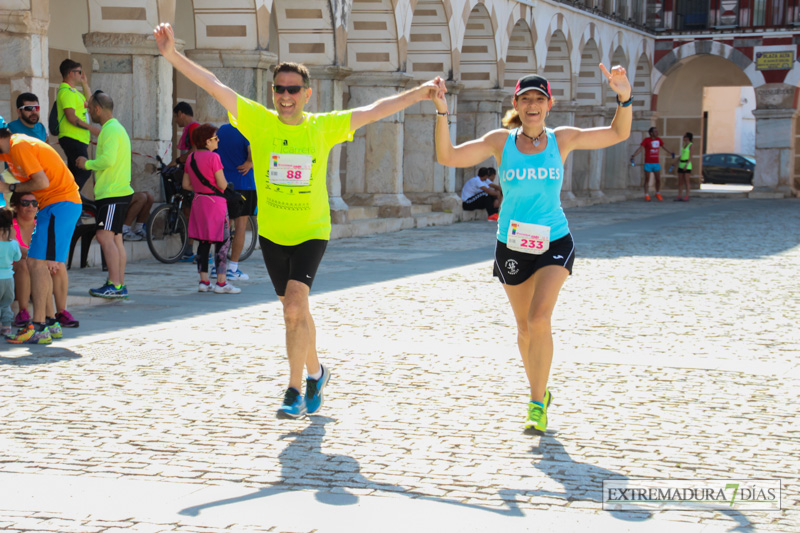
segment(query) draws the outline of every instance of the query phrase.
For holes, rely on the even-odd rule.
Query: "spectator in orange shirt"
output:
[[[20,134],[12,134],[2,122],[0,129],[0,161],[8,162],[9,170],[20,183],[8,184],[0,180],[0,193],[11,192],[32,192],[40,207],[37,222],[37,231],[33,234],[27,259],[31,277],[32,298],[34,305],[33,322],[5,339],[12,344],[48,344],[61,336],[61,327],[54,317],[46,317],[46,304],[53,296],[53,282],[51,276],[66,264],[73,232],[83,209],[78,187],[72,174],[54,149],[42,141]]]

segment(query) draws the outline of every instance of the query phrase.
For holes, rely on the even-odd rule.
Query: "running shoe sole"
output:
[[[287,419],[296,420],[307,416],[307,411],[305,410],[299,414],[295,415],[281,409],[279,409],[276,414],[277,419]]]

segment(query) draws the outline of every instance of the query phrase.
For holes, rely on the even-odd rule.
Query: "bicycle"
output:
[[[190,191],[183,189],[181,185],[182,173],[178,167],[168,167],[160,157],[156,156],[159,166],[156,171],[160,174],[162,185],[167,203],[161,205],[152,212],[146,225],[146,239],[151,252],[158,261],[168,264],[177,262],[183,254],[187,246],[188,236],[188,224],[183,212],[184,204],[189,204],[193,195]]]
[[[168,167],[160,157],[156,156],[159,166],[156,171],[160,174],[167,203],[161,205],[152,212],[146,226],[146,238],[151,252],[158,261],[168,264],[177,262],[186,251],[188,238],[188,224],[182,208],[186,204],[190,205],[193,193],[182,188],[182,175],[179,167]],[[245,230],[247,234],[239,260],[244,261],[253,253],[258,239],[258,226],[256,216],[249,216]],[[231,239],[236,232],[231,230]]]

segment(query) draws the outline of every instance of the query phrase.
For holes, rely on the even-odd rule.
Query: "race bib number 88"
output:
[[[287,186],[307,186],[310,184],[312,165],[312,156],[304,154],[282,154],[272,153],[270,158],[269,175],[269,181],[271,184]]]
[[[512,220],[510,223],[507,235],[507,248],[520,252],[536,255],[540,255],[544,253],[549,249],[550,241],[550,227],[540,225],[517,222]]]

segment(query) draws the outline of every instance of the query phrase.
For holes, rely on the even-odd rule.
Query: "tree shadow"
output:
[[[50,346],[30,346],[29,349],[32,350],[29,354],[16,357],[10,357],[0,356],[0,365],[17,366],[26,366],[48,364],[78,359],[83,356],[67,349]]]

